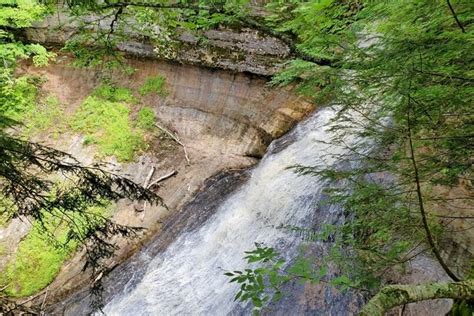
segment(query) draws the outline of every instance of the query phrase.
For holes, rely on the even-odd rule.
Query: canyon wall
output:
[[[276,73],[290,56],[290,49],[278,39],[262,35],[258,31],[247,29],[239,30],[219,29],[205,32],[205,45],[191,34],[183,33],[179,39],[181,43],[175,50],[164,53],[156,50],[152,43],[136,36],[116,47],[128,55],[127,64],[136,70],[131,76],[119,72],[113,73],[113,79],[118,85],[128,87],[136,91],[146,78],[158,75],[165,76],[167,96],[146,96],[145,105],[152,107],[157,115],[158,123],[177,135],[189,154],[189,163],[185,158],[183,147],[168,139],[150,139],[150,150],[140,156],[132,163],[122,164],[111,158],[106,159],[112,170],[128,175],[141,184],[154,167],[153,180],[174,170],[178,174],[164,182],[157,190],[168,207],[148,206],[144,211],[135,212],[136,204],[129,201],[121,201],[113,218],[122,224],[140,226],[147,229],[138,239],[131,242],[119,239],[120,250],[107,264],[111,270],[135,252],[153,236],[159,233],[165,219],[182,208],[203,186],[204,181],[222,170],[245,168],[253,165],[261,157],[272,140],[284,134],[314,109],[313,105],[292,92],[292,87],[272,88],[267,85],[267,76]],[[25,64],[20,71],[42,75],[48,79],[43,87],[44,91],[57,95],[68,112],[72,113],[86,96],[101,83],[104,73],[98,70],[72,68],[69,57],[61,54],[55,63],[43,69],[38,69]],[[54,282],[36,298],[40,303],[47,292],[51,301],[62,299],[79,288],[87,288],[89,281],[88,275],[82,271],[84,261],[83,253],[79,253],[68,261]],[[75,25],[69,25],[65,16],[55,16],[25,31],[28,40],[51,45],[61,45],[75,31]],[[56,139],[43,134],[38,140],[67,151],[86,163],[92,163],[95,158],[94,147],[84,146],[82,135],[67,133]],[[464,233],[453,245],[449,245],[447,251],[453,261],[462,261],[467,250],[471,257],[472,237]],[[60,31],[55,28],[59,25],[63,26]],[[413,282],[423,280],[418,276]]]
[[[201,189],[205,180],[223,170],[246,168],[253,165],[265,152],[270,142],[285,133],[314,109],[312,104],[293,93],[292,88],[272,88],[267,85],[267,78],[247,73],[234,73],[226,71],[141,58],[129,58],[126,63],[136,70],[131,76],[121,72],[107,73],[107,78],[111,78],[116,85],[129,88],[136,92],[147,78],[159,75],[166,78],[166,96],[153,95],[145,96],[140,104],[132,105],[131,117],[135,115],[142,106],[150,106],[156,114],[158,124],[177,136],[186,150],[189,162],[185,158],[183,147],[168,137],[152,138],[148,140],[149,149],[130,163],[119,163],[112,156],[103,159],[109,169],[128,176],[138,183],[143,183],[153,167],[154,171],[151,181],[176,170],[177,175],[168,179],[154,189],[163,199],[168,208],[147,205],[144,211],[136,212],[137,202],[119,201],[114,218],[118,223],[147,228],[137,240],[117,240],[120,247],[115,256],[106,263],[111,270],[136,251],[161,229],[164,220],[171,214],[175,213]],[[74,68],[70,66],[71,58],[61,54],[54,63],[44,68],[37,68],[25,63],[18,71],[30,74],[39,75],[46,79],[42,87],[42,93],[56,95],[63,106],[67,115],[72,115],[84,98],[103,82],[104,73],[98,70]],[[88,273],[83,273],[84,253],[78,253],[65,264],[55,281],[48,287],[48,301],[53,302],[63,298],[81,287],[87,288],[89,281]],[[36,136],[35,140],[68,152],[86,164],[97,160],[94,146],[84,145],[84,136],[68,131],[56,138],[46,133]],[[41,293],[37,299],[42,300]]]
[[[152,108],[157,116],[158,124],[177,136],[185,148],[188,160],[181,145],[167,137],[149,138],[149,149],[130,163],[119,163],[113,156],[102,159],[110,170],[126,175],[138,183],[143,183],[153,169],[152,181],[175,170],[178,174],[168,179],[155,188],[167,207],[138,205],[143,211],[137,212],[137,202],[122,201],[118,203],[114,219],[121,224],[147,228],[139,238],[132,241],[116,240],[120,247],[115,256],[106,263],[111,270],[139,249],[162,228],[165,219],[182,208],[202,187],[205,180],[221,171],[246,168],[255,164],[262,157],[271,141],[285,133],[314,109],[313,105],[295,94],[290,87],[272,88],[267,85],[269,75],[276,73],[290,56],[290,49],[280,40],[250,29],[217,29],[206,31],[203,36],[204,41],[189,33],[181,33],[177,39],[178,45],[173,45],[167,50],[159,50],[146,38],[137,34],[131,34],[126,42],[121,42],[116,48],[127,55],[126,64],[136,70],[131,76],[119,71],[105,73],[99,69],[80,69],[71,66],[72,58],[65,54],[59,54],[55,62],[48,67],[38,68],[26,63],[20,67],[19,72],[43,76],[46,80],[42,87],[42,93],[56,95],[64,107],[66,115],[72,115],[82,102],[106,77],[119,86],[127,87],[136,92],[146,79],[158,75],[166,77],[166,96],[151,95],[143,98],[145,102],[132,108],[132,117],[144,105]],[[36,297],[40,302],[48,292],[48,302],[60,300],[81,287],[87,288],[89,281],[88,273],[83,273],[84,253],[78,253],[65,264],[53,283]],[[25,30],[26,41],[41,43],[53,48],[62,46],[77,29],[78,24],[65,15],[59,13]],[[62,136],[54,137],[46,132],[32,139],[70,153],[86,164],[97,161],[95,146],[84,146],[84,136],[67,130]],[[12,241],[9,251],[13,253],[18,242],[27,232],[29,226],[25,220],[21,230],[4,238],[0,229],[0,242]],[[110,27],[110,18],[101,20],[98,27]]]
[[[132,31],[127,31],[127,39],[120,41],[115,48],[120,51],[135,57],[150,58],[213,68],[218,68],[238,72],[246,72],[267,76],[275,74],[291,56],[289,47],[279,39],[265,34],[258,30],[247,28],[237,29],[219,28],[205,31],[200,36],[184,31],[180,32],[173,41],[165,46],[160,47],[147,37]],[[24,35],[28,41],[51,45],[57,45],[61,46],[77,32],[78,23],[66,15],[61,13],[47,18],[42,22],[38,23],[26,29]],[[109,31],[112,17],[105,17],[100,19],[96,16],[83,17],[86,21],[90,21],[91,30],[98,29]],[[134,21],[125,21],[131,25]]]

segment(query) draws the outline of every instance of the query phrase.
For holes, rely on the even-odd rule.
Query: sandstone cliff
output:
[[[312,104],[295,95],[290,87],[277,89],[268,87],[266,77],[159,61],[153,59],[129,58],[127,64],[137,70],[131,76],[119,72],[112,74],[117,85],[130,88],[134,92],[149,77],[160,75],[166,78],[166,96],[151,95],[144,98],[144,103],[155,111],[159,124],[178,136],[187,151],[189,162],[185,159],[183,148],[170,139],[149,138],[149,150],[130,163],[119,163],[112,157],[104,158],[111,170],[128,176],[138,183],[143,183],[151,169],[155,169],[152,181],[172,171],[177,171],[177,175],[165,181],[156,190],[169,208],[148,205],[143,212],[136,212],[136,202],[122,201],[118,204],[114,218],[118,223],[147,228],[138,239],[131,241],[117,240],[120,249],[107,264],[111,269],[131,255],[159,231],[168,216],[177,212],[202,188],[205,180],[223,170],[244,168],[253,165],[265,152],[267,147],[272,140],[282,135],[314,109]],[[24,64],[19,71],[42,76],[46,80],[42,87],[43,92],[57,96],[67,112],[72,114],[79,105],[101,82],[101,74],[99,70],[72,68],[69,57],[63,55],[58,57],[56,62],[45,68],[38,68]],[[89,281],[88,273],[81,272],[84,262],[83,253],[78,253],[65,264],[53,283],[36,298],[41,301],[48,292],[48,301],[53,302],[82,287],[87,288]],[[80,134],[69,131],[56,138],[46,133],[36,136],[36,140],[70,153],[85,163],[92,163],[96,159],[94,146],[86,146]],[[8,236],[14,245],[28,231],[25,223],[20,234]],[[132,115],[136,112],[141,104],[132,109]]]

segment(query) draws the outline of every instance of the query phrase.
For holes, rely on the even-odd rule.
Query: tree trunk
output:
[[[409,303],[433,299],[449,299],[470,300],[474,299],[474,278],[466,281],[449,283],[435,283],[416,285],[396,285],[386,286],[364,306],[359,315],[364,316],[383,316],[386,311],[393,307]]]

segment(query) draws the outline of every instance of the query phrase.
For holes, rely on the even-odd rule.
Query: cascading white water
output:
[[[276,144],[291,143],[286,147],[276,152],[274,142],[269,149],[269,152],[252,172],[250,179],[237,191],[233,193],[199,229],[184,233],[162,253],[150,261],[141,281],[130,289],[126,288],[120,293],[116,294],[106,306],[104,310],[107,315],[225,315],[231,313],[240,303],[233,301],[237,289],[223,273],[227,270],[235,270],[246,266],[243,257],[244,251],[254,249],[254,242],[262,242],[266,245],[274,247],[287,257],[295,256],[300,238],[276,227],[283,225],[291,225],[302,226],[315,220],[317,202],[321,199],[324,182],[315,177],[298,175],[287,168],[296,164],[307,165],[331,165],[335,163],[333,155],[344,154],[344,148],[319,142],[329,140],[332,135],[327,124],[334,115],[334,110],[328,108],[320,111],[298,126]],[[328,220],[330,213],[338,211],[334,208],[324,211],[329,214],[319,214],[316,220],[321,221]],[[346,144],[357,140],[348,138]]]

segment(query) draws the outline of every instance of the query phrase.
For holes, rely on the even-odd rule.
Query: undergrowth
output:
[[[46,131],[57,135],[68,128],[85,134],[85,143],[96,144],[101,155],[106,156],[114,156],[120,161],[131,161],[135,153],[146,148],[144,135],[154,128],[156,117],[152,108],[143,106],[138,112],[134,121],[131,117],[131,105],[139,102],[130,89],[106,84],[101,85],[82,103],[70,122],[65,121],[64,109],[55,95],[40,96],[39,87],[41,82],[36,78],[24,76],[14,80],[10,86],[12,93],[9,99],[1,100],[0,109],[10,118],[18,122],[23,134],[27,137]],[[77,243],[70,241],[68,237],[71,231],[61,217],[47,214],[43,223],[33,222],[32,228],[19,244],[14,256],[0,274],[0,287],[4,288],[4,294],[13,297],[25,297],[34,294],[48,286],[58,274],[63,264],[77,250]],[[0,228],[10,223],[13,206],[8,200],[0,197]],[[163,94],[164,79],[147,81],[139,92],[144,94],[153,93]],[[93,213],[106,217],[111,215],[110,206],[85,206],[86,213]],[[74,217],[76,223],[82,223],[83,227],[76,227],[77,231],[89,229],[87,217],[81,218],[82,214],[69,214]]]
[[[122,87],[118,87],[108,83],[101,84],[97,89],[95,89],[92,95],[96,97],[104,99],[113,102],[119,102],[134,103],[136,100],[131,90],[127,88]]]
[[[22,77],[11,79],[13,78],[1,78],[3,82],[0,86],[2,93],[0,93],[0,112],[4,116],[20,123],[24,122],[27,115],[33,111],[38,91],[36,84],[38,81],[38,77],[26,76],[20,76]]]
[[[1,99],[0,109],[5,116],[17,122],[21,129],[23,135],[29,138],[40,133],[46,132],[55,138],[69,129],[85,134],[84,144],[94,144],[98,146],[99,156],[115,156],[118,161],[124,162],[133,160],[135,154],[147,148],[144,138],[145,134],[153,129],[156,119],[154,111],[149,107],[145,106],[140,109],[135,120],[131,119],[131,106],[141,102],[140,97],[136,97],[130,89],[114,85],[107,81],[94,90],[92,94],[84,100],[69,123],[66,118],[63,107],[58,98],[51,94],[44,97],[40,95],[39,88],[44,79],[40,77],[24,76],[6,82],[5,90],[9,92]],[[164,97],[167,93],[165,87],[165,77],[157,76],[148,78],[139,89],[140,96],[154,93]]]
[[[25,75],[20,77],[8,80],[0,85],[2,92],[0,99],[0,112],[6,117],[16,122],[17,126],[21,129],[23,136],[30,137],[41,132],[48,130],[52,134],[57,136],[60,132],[64,131],[65,123],[64,111],[57,97],[51,94],[44,97],[40,95],[39,88],[45,79],[41,77]]]
[[[66,126],[64,112],[59,100],[56,96],[50,94],[43,99],[37,101],[33,109],[26,115],[25,122],[25,134],[29,136],[33,135],[36,133],[48,130],[56,139],[62,131],[64,133]]]
[[[41,290],[51,283],[57,275],[65,261],[70,257],[77,247],[77,243],[69,240],[68,236],[70,232],[69,226],[59,217],[48,215],[42,225],[38,222],[34,222],[30,231],[27,235],[20,243],[14,258],[7,264],[0,283],[6,286],[5,293],[12,297],[23,297],[31,295]],[[111,215],[111,211],[110,204],[104,203],[103,205],[85,207],[86,213],[92,213],[106,217]],[[76,223],[86,226],[84,215],[75,213],[70,215],[76,218]],[[80,230],[84,228],[79,227],[75,228]],[[84,220],[80,220],[83,216]]]

